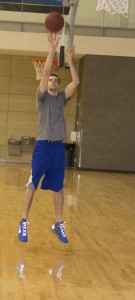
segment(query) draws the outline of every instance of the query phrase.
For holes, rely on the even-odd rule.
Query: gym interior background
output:
[[[133,115],[134,107],[134,72],[135,34],[134,1],[130,1],[129,17],[127,18],[117,14],[112,16],[103,12],[97,12],[95,9],[95,1],[85,1],[85,5],[80,0],[75,20],[74,37],[76,48],[75,64],[79,72],[80,71],[81,83],[78,90],[69,103],[65,108],[65,114],[68,132],[68,136],[64,143],[73,145],[71,138],[71,132],[76,130],[78,138],[75,144],[74,161],[72,165],[85,169],[135,171],[134,153],[133,152],[135,136]],[[31,148],[25,148],[18,144],[20,151],[13,155],[9,154],[9,144],[11,149],[10,141],[14,140],[21,141],[23,136],[28,136],[36,138],[38,117],[35,103],[35,94],[39,83],[35,78],[35,72],[32,62],[32,57],[45,57],[48,51],[47,34],[44,25],[45,13],[39,13],[4,11],[0,10],[0,39],[2,42],[0,46],[0,132],[1,136],[0,141],[0,160],[4,161],[27,162],[31,162]],[[70,71],[64,68],[58,71],[62,84],[62,89],[70,80]],[[113,78],[119,74],[115,83],[115,87],[111,89],[111,94],[107,92],[109,88],[105,82],[108,77],[110,86]],[[119,87],[124,86],[123,92],[124,96],[119,94]],[[101,83],[98,90],[96,82]],[[65,15],[65,20],[68,20],[68,15]],[[126,90],[125,81],[128,81]],[[125,134],[122,133],[125,127]],[[106,65],[105,69],[102,67]]]

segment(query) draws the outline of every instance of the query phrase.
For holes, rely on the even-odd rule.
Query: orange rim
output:
[[[43,63],[47,60],[43,58],[35,58],[31,60],[34,62],[36,62],[34,61],[39,62]],[[53,65],[56,66],[60,65],[59,64],[59,63],[57,59],[54,59],[53,61]]]
[[[42,58],[36,58],[32,59],[32,61],[41,62],[41,63],[46,61],[46,59]]]

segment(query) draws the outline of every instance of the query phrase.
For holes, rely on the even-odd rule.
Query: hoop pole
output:
[[[67,39],[66,48],[66,52],[70,49],[73,43],[74,35],[74,27],[76,14],[79,3],[79,0],[75,0],[73,4],[70,7],[70,9],[68,19],[68,26],[66,27],[67,31]]]

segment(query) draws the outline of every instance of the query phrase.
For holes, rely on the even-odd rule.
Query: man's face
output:
[[[55,76],[50,76],[48,82],[48,90],[55,90],[53,91],[57,90],[59,83],[59,79]]]

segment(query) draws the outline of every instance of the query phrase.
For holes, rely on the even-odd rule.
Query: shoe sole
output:
[[[23,243],[27,243],[29,241],[23,241],[18,238],[19,241]]]

